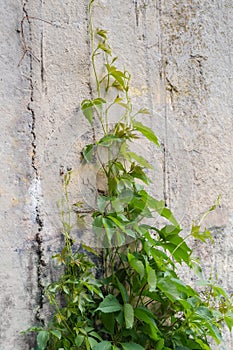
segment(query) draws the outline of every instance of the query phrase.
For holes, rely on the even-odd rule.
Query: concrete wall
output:
[[[44,286],[53,276],[51,269],[51,256],[60,246],[60,222],[57,205],[61,195],[60,167],[72,167],[80,175],[80,150],[93,137],[80,112],[80,102],[91,95],[93,86],[90,72],[87,11],[87,0],[0,0],[1,65],[0,106],[1,115],[0,124],[1,156],[0,179],[0,209],[1,229],[0,252],[0,350],[25,350],[33,348],[33,339],[19,335],[20,331],[47,318],[47,308],[43,300]],[[221,208],[209,216],[207,226],[212,228],[216,239],[215,244],[197,249],[205,261],[206,271],[216,271],[223,285],[231,292],[233,287],[233,195],[232,119],[233,115],[232,77],[233,31],[233,4],[231,0],[99,0],[100,7],[95,9],[94,18],[97,25],[108,29],[112,45],[122,67],[126,66],[132,75],[132,97],[136,106],[147,106],[153,110],[154,116],[145,120],[157,133],[164,147],[159,152],[152,147],[144,149],[157,169],[153,174],[156,192],[167,201],[187,230],[191,218],[195,218],[211,206],[218,194],[222,193]],[[21,21],[24,16],[43,18],[54,25],[31,18],[24,19],[24,32],[27,45],[31,48],[34,58],[27,53],[18,67],[24,51],[21,29]],[[233,338],[226,332],[225,343],[220,349],[233,350]],[[87,200],[88,190],[81,187],[80,196]]]

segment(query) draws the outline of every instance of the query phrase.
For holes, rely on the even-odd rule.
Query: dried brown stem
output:
[[[24,26],[25,20],[29,20],[29,19],[41,21],[51,25],[55,25],[51,22],[37,17],[31,16],[24,16],[21,21],[21,34],[23,46],[24,51],[22,56],[19,62],[18,66],[20,66],[25,56],[25,55],[29,54],[38,62],[40,62],[40,60],[34,55],[30,46],[28,46],[25,36],[24,30]]]

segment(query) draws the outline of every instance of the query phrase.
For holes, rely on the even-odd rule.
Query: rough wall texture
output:
[[[59,172],[61,167],[80,168],[79,152],[92,136],[85,121],[81,118],[79,106],[82,99],[90,96],[92,92],[89,57],[87,10],[87,0],[23,0],[0,0],[1,11],[0,30],[1,35],[0,48],[1,75],[0,98],[1,124],[0,211],[1,229],[0,252],[0,350],[25,350],[33,348],[33,339],[19,335],[19,331],[39,322],[43,324],[47,316],[47,309],[43,299],[44,287],[52,277],[50,257],[60,246],[60,222],[56,203],[60,199],[61,187]],[[232,62],[233,46],[233,4],[231,0],[99,0],[100,8],[96,8],[94,16],[96,24],[108,29],[113,48],[120,61],[132,74],[132,97],[136,106],[147,106],[153,110],[155,116],[146,119],[146,123],[154,128],[164,146],[160,153],[151,147],[146,149],[149,158],[158,168],[153,175],[157,193],[164,198],[187,229],[190,218],[195,218],[213,203],[218,194],[222,194],[222,206],[209,217],[207,225],[213,230],[216,244],[203,248],[196,247],[205,261],[206,271],[216,271],[224,286],[231,292],[233,287],[233,184],[232,125],[233,111],[232,82],[233,66]],[[21,29],[21,21],[24,16],[28,16],[23,23],[25,38],[35,57],[27,53],[18,66],[24,52]],[[232,336],[226,332],[224,343],[220,349],[232,350],[233,346]],[[37,20],[30,17],[43,18],[54,25]]]

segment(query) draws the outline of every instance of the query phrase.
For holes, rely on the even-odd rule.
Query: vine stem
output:
[[[200,226],[199,227],[203,224],[202,223],[211,212],[216,209],[216,207],[219,205],[220,197],[219,195],[215,202],[213,206],[204,213],[199,222],[196,226]],[[172,254],[173,255],[180,247],[188,238],[193,236],[192,232],[192,228],[190,233],[183,238],[182,242],[179,243],[173,251]]]
[[[95,38],[93,26],[92,12],[92,8],[94,1],[92,0],[89,3],[88,9],[89,11],[89,17],[90,39],[92,55],[91,56],[92,65],[94,73],[96,84],[98,97],[102,96],[101,95],[100,90],[100,85],[97,72],[95,61],[95,58],[97,49],[95,49]]]
[[[181,321],[184,316],[184,314],[183,314],[173,322],[170,326],[167,331],[167,333],[171,331],[178,322]]]
[[[171,255],[175,255],[173,254],[180,248],[183,243],[185,243],[185,242],[188,238],[192,236],[192,233],[189,234],[183,238],[183,239],[176,247],[172,252]]]
[[[61,319],[61,321],[69,331],[72,335],[72,331],[67,323],[64,318],[56,301],[55,298],[48,295],[48,297],[50,301],[55,307]]]
[[[142,288],[141,287],[140,293],[138,297],[137,302],[135,308],[137,308],[139,303],[141,299],[142,294],[144,290],[147,285],[147,283],[145,283]]]

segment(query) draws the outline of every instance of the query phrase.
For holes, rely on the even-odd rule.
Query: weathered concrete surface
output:
[[[40,1],[0,0],[1,10],[0,28],[2,37],[0,54],[1,66],[1,130],[1,153],[0,184],[1,218],[0,313],[0,350],[27,350],[33,346],[33,341],[18,334],[21,329],[47,321],[47,308],[43,300],[44,286],[52,278],[51,265],[51,256],[60,246],[60,220],[57,207],[61,194],[60,168],[73,167],[79,177],[80,161],[79,154],[82,147],[94,137],[81,116],[79,106],[83,98],[88,98],[93,92],[92,76],[90,70],[87,11],[87,1],[62,0]],[[222,207],[208,218],[207,225],[213,229],[216,243],[205,248],[197,247],[205,262],[206,271],[215,270],[226,288],[232,293],[233,277],[232,251],[233,239],[232,122],[232,92],[233,5],[231,1],[167,0],[99,0],[100,7],[94,9],[95,24],[108,29],[112,45],[122,67],[126,67],[132,74],[132,84],[131,95],[136,106],[147,106],[153,110],[154,116],[145,120],[157,133],[164,147],[159,151],[146,144],[143,149],[158,170],[153,173],[154,185],[150,190],[165,198],[187,230],[191,218],[196,218],[214,202],[218,194],[222,194]],[[26,15],[43,19],[53,24],[29,18],[23,22],[26,41],[37,59],[26,55],[19,67],[17,66],[23,53],[22,41],[19,32],[21,19]],[[233,338],[226,332],[225,343],[220,349],[233,350]],[[87,197],[88,187],[81,187],[81,197]]]
[[[0,136],[1,144],[0,148],[1,158],[0,176],[1,180],[0,185],[1,228],[0,253],[1,258],[0,271],[0,319],[0,350],[25,349],[25,339],[18,333],[35,320],[38,301],[37,271],[37,243],[35,239],[37,228],[35,210],[25,210],[26,206],[31,206],[28,192],[33,176],[31,156],[32,148],[32,118],[28,106],[30,99],[30,73],[28,67],[23,64],[21,68],[17,67],[22,51],[18,30],[23,13],[22,4],[18,1],[7,2],[3,0],[0,4],[1,9],[0,18],[1,35],[0,54],[1,67],[0,104]],[[28,349],[31,341],[27,340]]]

